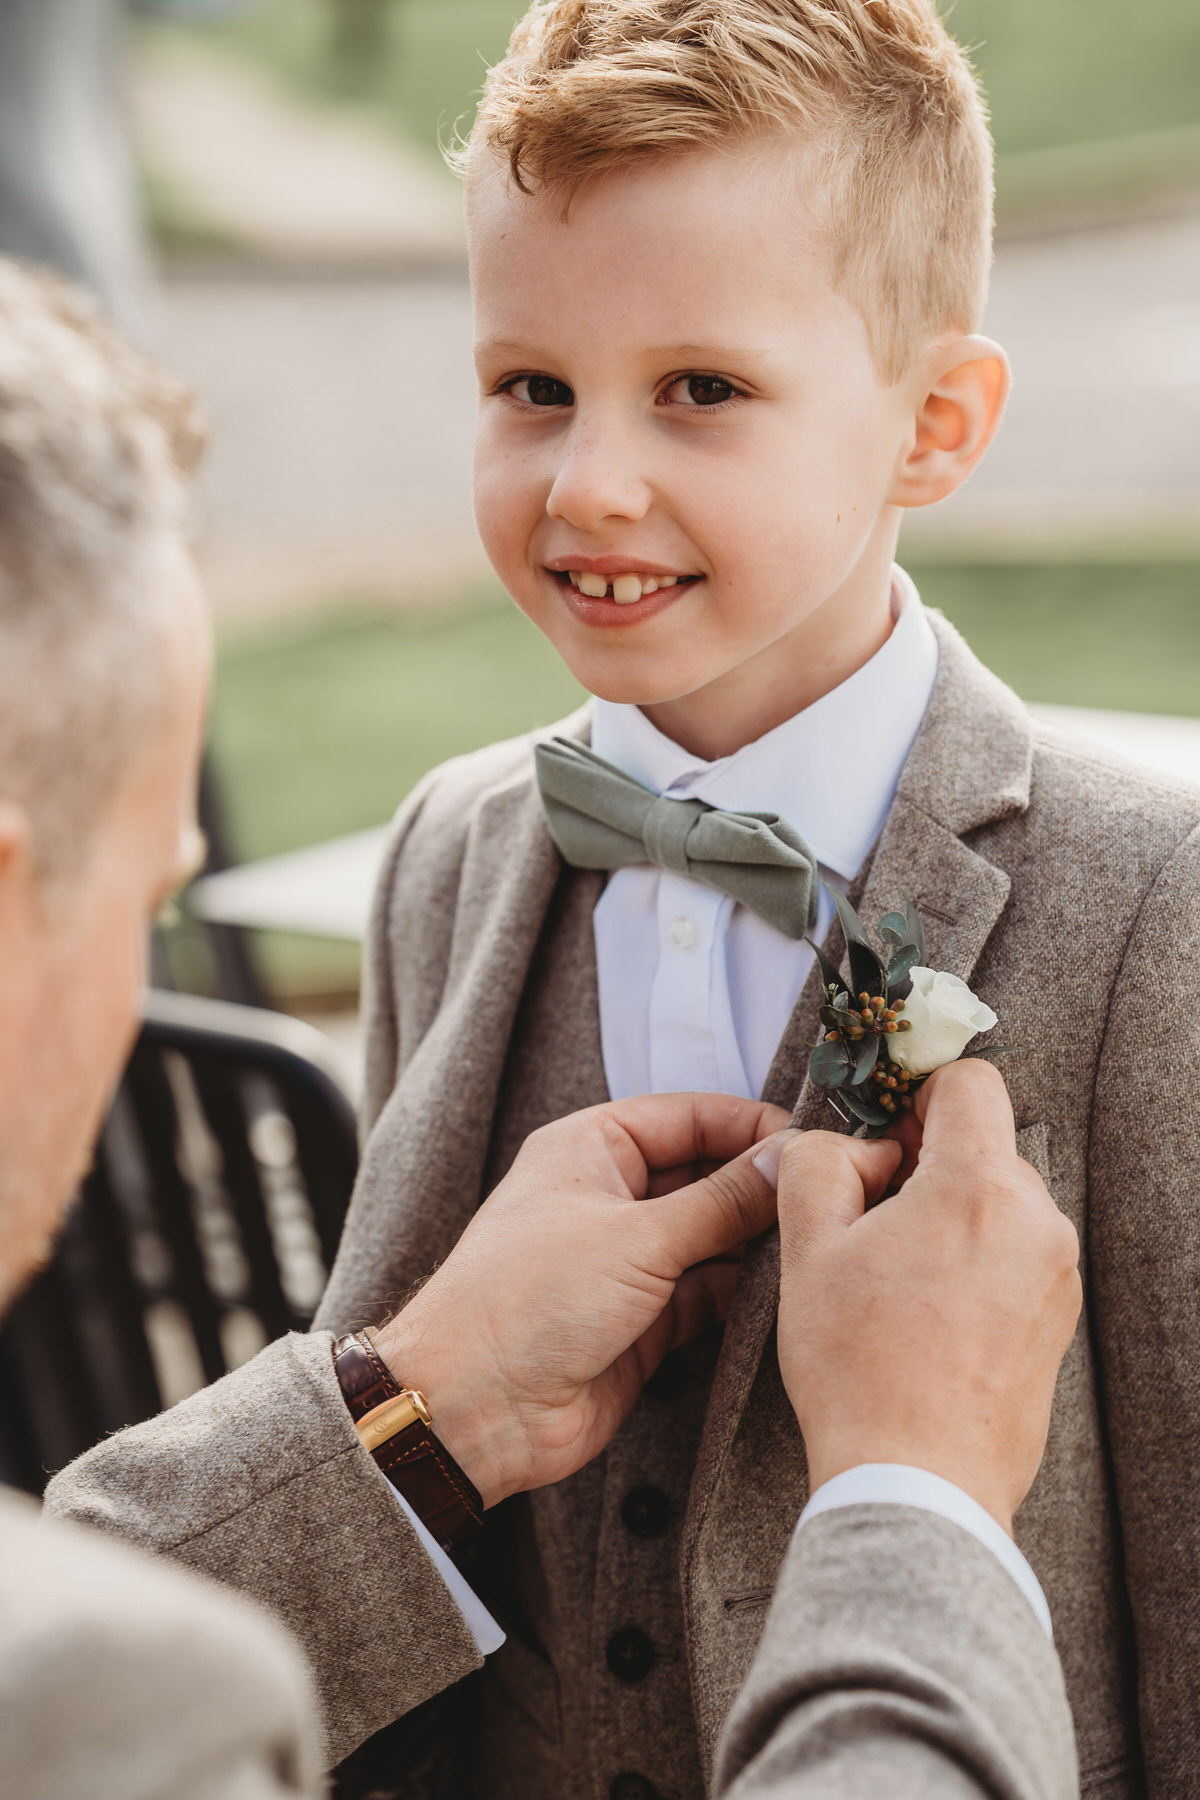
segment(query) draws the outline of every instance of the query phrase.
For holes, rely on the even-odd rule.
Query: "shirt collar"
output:
[[[937,673],[938,646],[911,578],[897,566],[893,571],[894,630],[876,655],[842,684],[798,714],[730,756],[709,762],[691,755],[660,732],[636,706],[595,700],[591,747],[600,756],[657,793],[700,800],[726,809],[777,813],[801,832],[823,866],[847,880],[854,878],[881,831],[909,751],[927,706]]]

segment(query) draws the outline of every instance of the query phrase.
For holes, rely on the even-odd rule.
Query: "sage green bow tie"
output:
[[[660,797],[573,739],[556,738],[536,745],[535,762],[542,802],[552,838],[565,860],[574,867],[611,870],[646,862],[684,874],[741,902],[789,938],[800,939],[816,924],[819,881],[815,854],[791,825],[773,813],[723,811],[698,800]]]

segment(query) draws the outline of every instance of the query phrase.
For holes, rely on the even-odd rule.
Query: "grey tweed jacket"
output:
[[[1088,1305],[1062,1371],[1044,1468],[1017,1522],[1018,1539],[1046,1588],[1076,1723],[1084,1793],[1108,1800],[1184,1800],[1200,1790],[1200,1216],[1195,1191],[1200,1125],[1193,1080],[1200,1043],[1200,793],[1121,765],[1034,721],[938,616],[939,678],[859,898],[869,921],[913,895],[928,924],[930,962],[966,978],[999,1015],[1022,1150],[1080,1230]],[[661,1371],[605,1455],[569,1481],[500,1509],[473,1574],[511,1634],[470,1697],[477,1789],[491,1800],[606,1800],[619,1775],[637,1775],[640,1793],[698,1800],[710,1783],[717,1738],[762,1637],[766,1610],[807,1485],[804,1449],[770,1349],[779,1267],[774,1234],[751,1250],[723,1339],[693,1347]],[[368,988],[370,1042],[364,1163],[320,1323],[340,1328],[377,1319],[446,1253],[529,1129],[605,1096],[591,921],[602,878],[564,869],[545,830],[526,739],[448,763],[420,786],[400,813],[373,918]],[[815,973],[799,1001],[764,1090],[807,1127],[833,1119],[805,1076],[820,1001]],[[666,1501],[665,1529],[643,1536],[633,1490],[651,1488]],[[587,710],[558,728],[586,738]]]
[[[1037,726],[939,618],[940,678],[861,895],[869,919],[912,892],[928,921],[931,961],[966,977],[1000,1013],[1023,1148],[1082,1231],[1089,1306],[1061,1378],[1045,1467],[1018,1521],[1018,1538],[1048,1591],[1075,1716],[1086,1794],[1188,1796],[1200,1785],[1200,1230],[1190,1184],[1199,1131],[1188,1074],[1200,1045],[1200,795],[1132,772]],[[470,1573],[511,1633],[483,1674],[454,1688],[464,1713],[439,1729],[472,1755],[467,1786],[493,1800],[694,1800],[709,1788],[723,1725],[723,1779],[839,1800],[891,1790],[894,1765],[899,1795],[1066,1797],[1074,1782],[1054,1658],[1018,1591],[983,1549],[946,1522],[898,1507],[822,1517],[787,1548],[808,1485],[803,1449],[772,1350],[778,1243],[768,1236],[750,1254],[725,1334],[669,1358],[607,1453],[575,1477],[490,1514]],[[544,830],[525,739],[445,766],[402,810],[376,905],[370,966],[371,1049],[364,1166],[323,1315],[338,1326],[374,1321],[448,1250],[529,1129],[605,1096],[590,921],[601,879],[564,870]],[[322,1333],[284,1342],[205,1394],[90,1453],[51,1485],[50,1506],[163,1550],[273,1603],[315,1656],[333,1755],[476,1666],[478,1658],[441,1585],[413,1570],[418,1547],[348,1425]],[[766,1087],[808,1127],[831,1122],[803,1075],[818,1028],[815,982],[801,998]],[[587,735],[586,712],[564,728]]]
[[[718,1786],[746,1800],[864,1800],[880,1791],[907,1800],[1072,1800],[1075,1790],[1071,1724],[1054,1653],[1022,1597],[988,1552],[948,1522],[900,1507],[860,1507],[813,1522],[789,1554],[764,1640],[727,1730]],[[0,1492],[0,1793],[40,1800],[317,1800],[319,1709],[296,1647],[259,1613],[216,1588],[57,1520],[38,1528],[32,1504]],[[375,1642],[379,1673],[371,1697],[385,1708],[399,1697],[387,1662],[420,1670],[419,1681],[453,1680],[462,1668],[433,1629],[420,1583],[439,1579],[384,1545],[370,1577],[356,1564],[310,1556],[314,1569],[326,1569],[325,1606],[298,1617],[288,1588],[317,1593],[318,1578],[298,1570],[293,1582],[262,1542],[278,1516],[264,1491],[223,1532],[227,1549],[239,1536],[257,1560],[233,1554],[222,1571],[226,1580],[256,1589],[305,1627],[326,1672],[326,1704],[347,1705],[329,1678],[333,1638],[352,1660],[361,1636],[371,1637],[372,1590],[385,1578],[398,1616],[393,1658]],[[198,1509],[170,1483],[172,1450],[189,1449],[201,1494],[214,1494],[223,1459],[237,1464],[239,1427],[264,1371],[251,1365],[202,1416],[177,1407],[138,1446],[120,1438],[74,1477],[76,1500],[108,1498],[107,1523],[129,1531],[155,1448],[161,1466],[155,1507],[161,1536],[179,1555]],[[379,1522],[360,1498],[347,1522],[367,1532]],[[318,1506],[331,1500],[314,1456],[311,1477]],[[316,1438],[311,1417],[297,1421],[299,1439]],[[309,1514],[293,1477],[291,1499],[301,1517]],[[428,1635],[414,1645],[408,1628],[424,1619]],[[292,1561],[302,1562],[302,1545],[287,1536]],[[272,1399],[287,1399],[275,1376]]]
[[[328,1333],[283,1337],[235,1372],[154,1419],[105,1440],[57,1475],[46,1492],[47,1535],[64,1519],[122,1537],[143,1550],[164,1555],[269,1607],[308,1652],[322,1700],[310,1721],[328,1764],[337,1763],[371,1734],[475,1669],[480,1660],[474,1640],[384,1477],[357,1437],[336,1377]],[[3,1626],[0,1612],[0,1691],[3,1683]]]
[[[787,1553],[761,1643],[718,1745],[716,1790],[726,1800],[1013,1800],[1075,1800],[1079,1790],[1072,1727],[1057,1659],[1031,1609],[993,1555],[954,1523],[908,1507],[872,1505],[824,1514],[806,1524]]]
[[[32,1502],[0,1489],[0,1794],[18,1800],[314,1800],[321,1790],[316,1697],[301,1655],[276,1624],[227,1592],[66,1524],[42,1527]]]

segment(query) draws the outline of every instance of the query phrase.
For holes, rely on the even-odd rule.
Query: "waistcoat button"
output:
[[[667,1529],[671,1515],[671,1507],[667,1496],[658,1488],[651,1486],[637,1486],[627,1494],[621,1509],[622,1522],[633,1534],[641,1538],[651,1538],[660,1535]]]
[[[651,1782],[639,1774],[630,1772],[623,1772],[616,1777],[611,1784],[609,1792],[609,1800],[659,1800],[658,1792]]]
[[[616,1631],[606,1645],[606,1662],[611,1674],[628,1684],[640,1681],[649,1673],[656,1659],[656,1649],[647,1634],[637,1627],[629,1626]]]

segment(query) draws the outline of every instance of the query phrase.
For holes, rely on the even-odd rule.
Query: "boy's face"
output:
[[[807,215],[803,154],[774,146],[653,161],[585,185],[564,221],[562,195],[510,192],[500,171],[482,166],[473,175],[470,230],[481,399],[476,465],[476,508],[483,541],[506,588],[592,693],[670,713],[670,702],[716,706],[732,691],[759,695],[762,730],[773,722],[767,689],[790,688],[782,716],[817,697],[867,659],[888,634],[889,570],[900,515],[893,497],[898,469],[915,441],[913,383],[883,384],[858,310],[834,289],[831,253]]]

